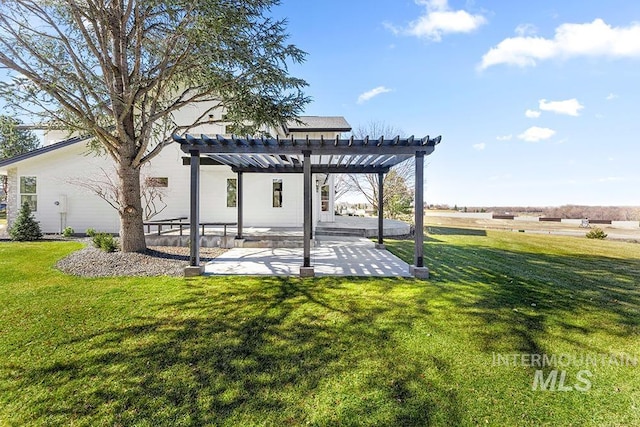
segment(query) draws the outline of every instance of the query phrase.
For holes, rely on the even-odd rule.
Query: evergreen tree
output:
[[[33,150],[39,147],[40,143],[39,139],[32,131],[18,128],[22,121],[15,118],[4,115],[0,115],[0,160],[16,156]],[[2,191],[0,193],[0,201],[6,199],[8,187],[8,182],[7,175],[0,175],[0,183]]]
[[[28,203],[26,201],[22,206],[22,207],[15,222],[13,224],[9,231],[12,240],[17,241],[30,241],[37,240],[42,238],[42,233],[38,222],[33,218],[31,210]]]

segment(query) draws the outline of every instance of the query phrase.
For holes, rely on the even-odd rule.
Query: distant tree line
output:
[[[429,205],[429,209],[451,209],[464,212],[492,212],[498,214],[526,215],[570,219],[586,218],[600,220],[629,221],[636,221],[640,220],[640,207],[636,206],[597,206],[575,205],[565,205],[557,207],[548,207],[494,206],[474,207],[468,206],[462,207],[439,204],[441,205]]]

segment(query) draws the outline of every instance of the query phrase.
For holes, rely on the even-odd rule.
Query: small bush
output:
[[[95,229],[93,228],[88,228],[85,233],[86,235],[87,236],[93,238],[97,233]]]
[[[606,238],[607,234],[601,229],[597,227],[595,227],[586,234],[586,237],[590,239],[599,239],[601,240]]]
[[[95,233],[93,237],[92,236],[92,241],[95,247],[100,249],[106,252],[115,252],[118,248],[118,244],[112,235],[108,233]]]
[[[74,229],[71,227],[68,226],[64,228],[62,233],[63,237],[68,238],[72,237],[75,233]]]
[[[37,240],[42,238],[42,233],[38,222],[33,218],[29,204],[25,202],[22,206],[17,218],[11,227],[9,231],[12,240],[17,241],[30,241]]]

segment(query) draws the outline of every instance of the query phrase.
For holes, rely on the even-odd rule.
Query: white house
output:
[[[58,233],[68,226],[80,233],[91,227],[100,231],[117,233],[119,229],[119,218],[116,210],[84,185],[89,182],[106,181],[114,174],[112,160],[107,156],[98,156],[87,149],[87,139],[79,137],[60,140],[60,134],[50,133],[45,136],[46,146],[28,153],[0,161],[0,173],[8,176],[7,216],[9,224],[16,218],[19,208],[25,201],[31,204],[36,219],[45,233]],[[248,189],[244,196],[244,226],[303,227],[303,177],[299,174],[246,174],[243,185]],[[144,182],[162,194],[162,202],[156,199],[156,210],[161,212],[153,216],[153,220],[189,216],[189,169],[184,151],[175,143],[166,147],[141,170]],[[229,166],[203,164],[201,169],[200,204],[200,222],[235,222],[237,217],[237,176]],[[281,138],[333,138],[352,129],[343,117],[301,116],[301,123],[288,123],[270,133]],[[313,199],[314,220],[333,222],[334,208],[334,183],[332,175],[314,175],[315,182]],[[210,135],[225,134],[224,126],[217,125],[191,130],[195,134],[202,133]],[[180,111],[187,117],[194,112]]]

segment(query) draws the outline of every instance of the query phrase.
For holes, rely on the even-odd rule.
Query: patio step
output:
[[[328,227],[317,227],[315,231],[315,236],[347,236],[368,237],[367,229],[361,228],[350,228]]]

